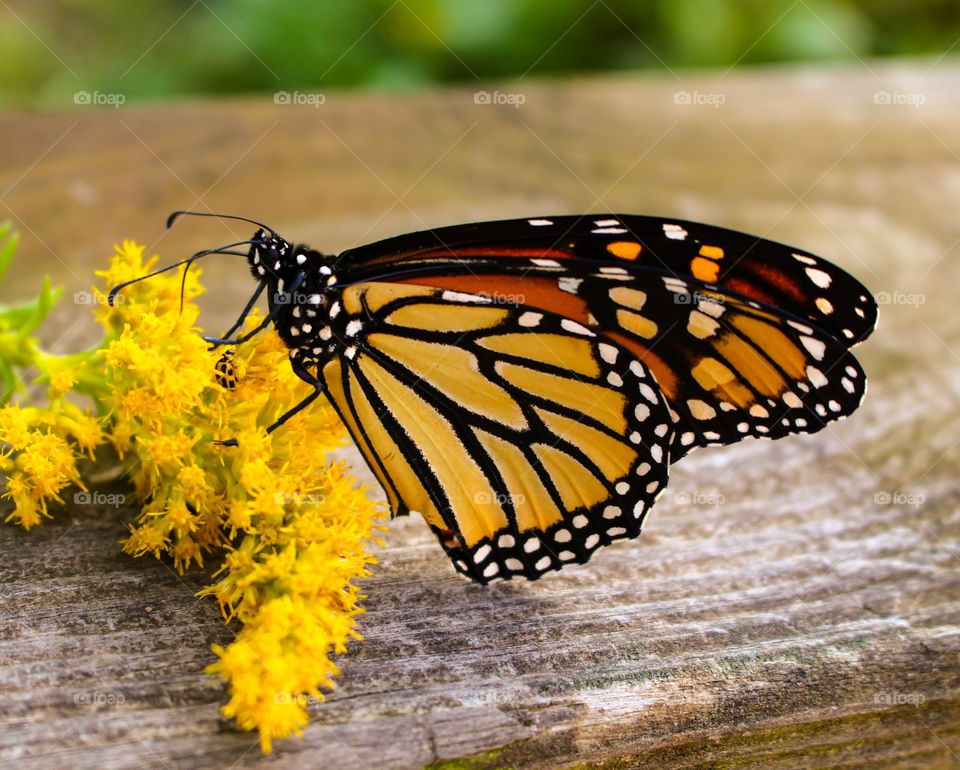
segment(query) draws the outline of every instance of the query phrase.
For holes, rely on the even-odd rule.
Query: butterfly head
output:
[[[338,289],[333,268],[334,257],[315,250],[304,244],[292,244],[273,231],[260,229],[253,236],[248,256],[249,265],[254,277],[267,292],[268,302],[273,324],[287,347],[296,348],[311,344],[326,322],[329,293]]]
[[[261,228],[257,230],[251,240],[248,255],[248,262],[255,280],[271,282],[285,277],[293,270],[296,263],[296,247],[277,234]]]
[[[331,257],[320,253],[305,244],[292,244],[274,232],[260,228],[253,236],[248,254],[248,263],[254,278],[259,282],[264,282],[272,291],[271,293],[290,291],[295,287],[310,287],[315,289],[318,282],[325,283],[325,279],[332,275]]]

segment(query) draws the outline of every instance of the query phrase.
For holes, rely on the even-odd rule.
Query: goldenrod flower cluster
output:
[[[319,699],[338,671],[330,656],[342,653],[354,630],[361,597],[356,584],[374,561],[367,549],[377,539],[379,510],[342,464],[329,462],[328,453],[344,441],[344,432],[332,408],[320,399],[269,436],[264,429],[310,391],[290,370],[285,348],[275,332],[263,332],[236,349],[231,361],[238,382],[229,391],[215,381],[215,366],[223,351],[211,351],[200,337],[194,300],[202,291],[195,268],[187,275],[181,312],[181,271],[172,271],[128,287],[113,308],[103,301],[107,288],[149,272],[157,258],[143,259],[144,247],[124,241],[100,276],[103,285],[93,291],[95,314],[105,333],[101,345],[68,357],[44,353],[31,335],[57,297],[47,284],[35,304],[0,310],[0,378],[9,392],[19,372],[34,366],[47,388],[47,406],[0,405],[0,465],[14,509],[7,519],[27,528],[37,525],[68,488],[84,488],[77,461],[111,445],[120,457],[135,488],[140,508],[123,547],[128,554],[170,558],[180,572],[215,555],[223,560],[214,583],[201,592],[216,598],[226,618],[244,624],[232,645],[213,648],[219,659],[207,669],[229,681],[230,699],[222,710],[242,728],[259,730],[263,751],[270,752],[272,739],[298,733],[308,720],[308,697]],[[0,246],[0,275],[16,245]],[[93,414],[76,405],[78,395],[91,401]],[[237,448],[215,443],[237,437]],[[259,323],[254,313],[247,324]]]

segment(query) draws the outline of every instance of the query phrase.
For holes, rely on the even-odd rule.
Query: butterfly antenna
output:
[[[116,295],[126,287],[175,269],[183,265],[190,265],[195,259],[212,254],[231,254],[245,257],[247,253],[229,250],[235,247],[252,244],[251,240],[246,240],[230,244],[214,249],[200,251],[187,258],[139,277],[121,283],[114,286],[107,295],[107,305],[113,307]],[[181,310],[182,306],[184,285],[181,292]]]
[[[190,216],[207,217],[229,219],[243,221],[257,226],[271,233],[274,237],[278,237],[277,232],[272,228],[261,222],[243,216],[220,213],[208,212],[200,212],[188,210],[176,210],[169,215],[166,222],[166,226],[169,230],[180,216]]]
[[[234,251],[230,250],[230,246],[225,246],[218,249],[199,252],[186,260],[181,282],[180,303],[180,312],[183,312],[185,301],[185,290],[188,273],[194,261],[203,256],[211,254],[228,254],[247,257],[248,255],[244,252]],[[250,240],[245,242],[240,242],[232,245],[242,245],[251,243]]]

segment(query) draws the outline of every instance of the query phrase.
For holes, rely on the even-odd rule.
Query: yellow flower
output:
[[[271,751],[272,740],[300,732],[308,720],[307,699],[321,697],[320,688],[331,687],[338,670],[332,659],[354,637],[361,593],[355,584],[375,561],[366,549],[378,539],[380,506],[370,500],[342,464],[329,462],[329,452],[344,442],[345,432],[333,409],[321,400],[270,435],[265,428],[308,393],[310,388],[292,373],[283,343],[274,331],[262,332],[234,352],[237,387],[231,392],[216,384],[214,367],[223,351],[209,350],[197,327],[198,309],[192,300],[202,292],[196,268],[188,274],[181,312],[181,271],[171,271],[124,288],[113,307],[98,302],[93,310],[106,335],[97,349],[62,360],[42,353],[51,404],[43,408],[0,407],[0,467],[16,507],[10,518],[26,528],[36,525],[69,485],[82,485],[75,463],[81,452],[90,455],[107,442],[117,449],[134,484],[141,510],[123,545],[125,553],[170,558],[179,572],[217,552],[223,558],[214,583],[200,593],[216,598],[226,619],[243,623],[233,644],[213,648],[218,658],[207,670],[229,681],[230,699],[222,711],[244,729],[258,729],[263,752]],[[158,260],[144,257],[144,247],[126,240],[116,251],[95,291],[99,298],[115,285],[147,274]],[[92,416],[64,398],[68,391],[90,397],[101,417]],[[215,441],[237,437],[240,446],[228,448]],[[256,311],[247,320],[247,330],[261,322]]]
[[[72,389],[76,382],[76,377],[74,372],[68,369],[60,369],[50,373],[50,380],[49,397],[53,400],[64,395]]]
[[[0,408],[0,442],[7,444],[14,450],[22,449],[30,441],[31,429],[40,421],[40,413],[38,409],[30,407],[24,409],[17,403]]]
[[[89,457],[93,458],[95,449],[105,440],[100,420],[85,412],[72,403],[64,401],[59,406],[52,421],[46,420],[57,434],[73,440],[81,450],[87,453]]]
[[[68,441],[58,435],[34,429],[28,433],[12,455],[12,470],[9,474],[5,497],[12,498],[15,504],[14,511],[7,517],[7,521],[15,521],[27,529],[39,523],[42,516],[48,516],[47,507],[49,501],[63,502],[59,492],[71,484],[83,487],[76,466],[76,455]]]

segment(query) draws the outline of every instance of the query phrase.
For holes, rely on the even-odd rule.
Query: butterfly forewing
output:
[[[867,338],[876,325],[876,305],[868,291],[854,278],[834,265],[806,252],[766,239],[723,228],[691,222],[633,215],[593,215],[548,217],[467,224],[408,234],[344,252],[341,256],[341,269],[362,279],[377,280],[379,275],[397,276],[413,270],[454,275],[482,274],[486,267],[522,274],[551,260],[570,277],[597,270],[600,265],[624,268],[640,280],[651,280],[659,274],[719,286],[725,292],[812,322],[848,346]]]
[[[651,369],[672,410],[677,428],[672,456],[675,461],[696,446],[730,444],[747,436],[775,438],[794,433],[818,432],[830,422],[853,412],[861,404],[867,382],[858,362],[845,345],[809,322],[797,321],[721,291],[705,289],[702,285],[673,277],[651,281],[616,281],[604,275],[585,279],[580,289],[597,325],[630,349]]]

